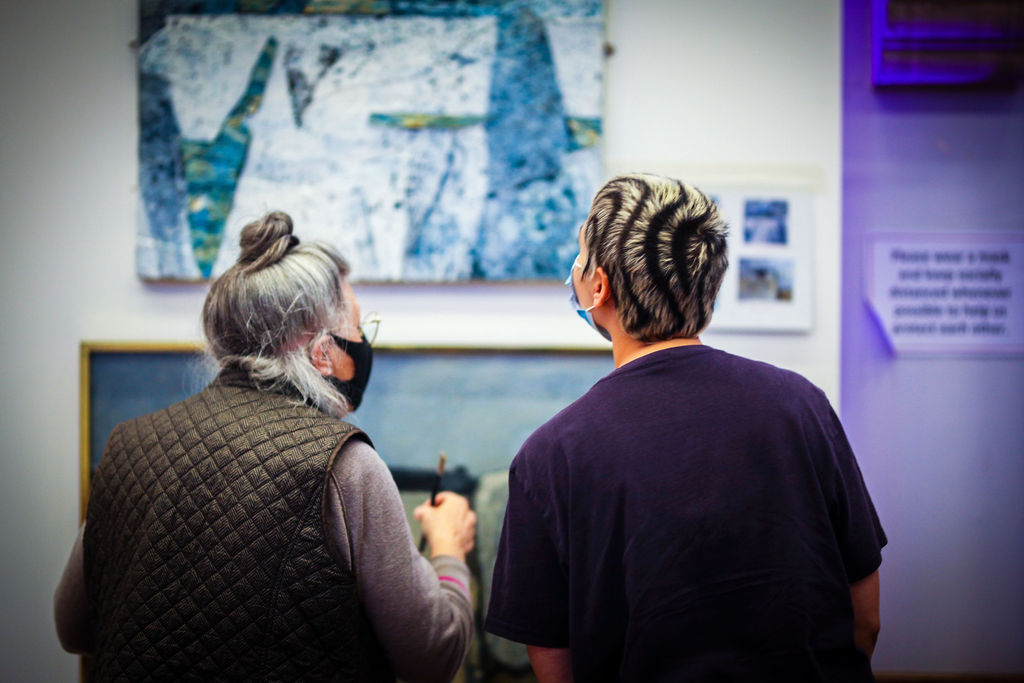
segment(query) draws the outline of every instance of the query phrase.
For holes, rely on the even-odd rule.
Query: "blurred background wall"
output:
[[[606,31],[616,53],[607,62],[604,128],[606,171],[647,170],[673,173],[696,185],[745,178],[805,187],[814,193],[814,327],[808,334],[706,334],[706,343],[799,371],[821,386],[841,411],[891,540],[882,568],[884,628],[875,666],[883,669],[1024,671],[1024,608],[1018,583],[1022,572],[1021,362],[1017,360],[904,361],[889,357],[860,299],[863,235],[875,229],[1006,229],[1021,226],[1021,93],[964,98],[958,95],[892,97],[872,92],[867,75],[867,2],[786,0],[701,2],[666,0],[610,0]],[[135,2],[47,0],[0,6],[0,312],[2,403],[0,407],[0,679],[26,681],[74,680],[77,659],[60,651],[52,626],[51,595],[78,526],[79,345],[82,340],[198,341],[203,286],[142,284],[133,274],[137,198]],[[603,343],[568,309],[566,289],[554,283],[523,286],[367,286],[359,289],[362,307],[384,315],[380,344],[595,347]],[[250,213],[276,207],[272,196]]]
[[[867,239],[875,232],[931,233],[966,232],[997,233],[1024,229],[1024,89],[903,88],[878,90],[871,87],[870,1],[846,1],[843,19],[843,257],[841,372],[842,416],[890,541],[881,567],[883,628],[874,662],[876,669],[1024,672],[1024,451],[1024,364],[1020,356],[893,358],[863,299]]]

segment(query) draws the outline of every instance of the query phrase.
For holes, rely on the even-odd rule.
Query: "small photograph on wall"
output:
[[[746,201],[745,206],[743,228],[744,242],[749,243],[778,244],[783,245],[788,243],[787,219],[788,213],[788,202],[781,200],[767,200],[751,199]]]
[[[786,259],[755,259],[741,258],[739,262],[739,299],[746,300],[791,301],[793,297],[793,261]]]
[[[354,280],[378,282],[439,282],[561,279],[577,251],[576,232],[601,181],[603,5],[599,0],[507,0],[503,2],[292,0],[285,2],[140,0],[139,101],[140,208],[136,258],[138,275],[145,280],[202,281],[220,274],[236,260],[240,228],[272,209],[290,213],[300,237],[334,244],[352,264]]]
[[[814,224],[814,195],[810,190],[769,184],[703,185],[697,180],[696,185],[713,199],[729,226],[728,242],[729,264],[717,299],[710,327],[712,331],[745,331],[806,332],[812,328],[812,311],[814,292],[814,275],[812,265]]]

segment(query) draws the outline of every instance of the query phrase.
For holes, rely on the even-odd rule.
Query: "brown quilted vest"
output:
[[[242,373],[224,372],[202,392],[165,409],[119,425],[112,434],[94,476],[84,541],[86,582],[97,649],[91,676],[96,680],[374,681],[395,680],[357,600],[354,574],[339,563],[326,545],[322,508],[326,475],[338,450],[351,436],[366,438],[357,428],[295,402],[295,398],[253,388]]]

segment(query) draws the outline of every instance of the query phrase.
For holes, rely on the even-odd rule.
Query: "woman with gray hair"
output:
[[[116,426],[93,478],[87,517],[55,595],[57,631],[65,650],[93,655],[94,680],[268,680],[447,681],[454,676],[468,649],[473,624],[465,556],[474,543],[475,517],[464,497],[445,491],[415,511],[430,545],[430,561],[417,553],[395,482],[365,433],[340,419],[358,406],[370,375],[372,348],[361,326],[359,304],[347,278],[349,266],[329,245],[299,243],[288,215],[276,211],[243,228],[239,260],[211,285],[202,313],[209,350],[222,370],[205,390],[165,409]]]

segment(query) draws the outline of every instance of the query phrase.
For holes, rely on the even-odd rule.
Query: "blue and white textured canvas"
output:
[[[562,279],[576,253],[576,233],[602,180],[600,155],[603,57],[603,20],[601,0],[489,0],[447,2],[439,0],[140,0],[140,224],[137,248],[138,276],[156,280],[203,280],[217,275],[235,262],[240,228],[269,210],[288,211],[302,240],[320,239],[335,245],[352,264],[354,280],[370,281],[448,282],[470,280]]]

